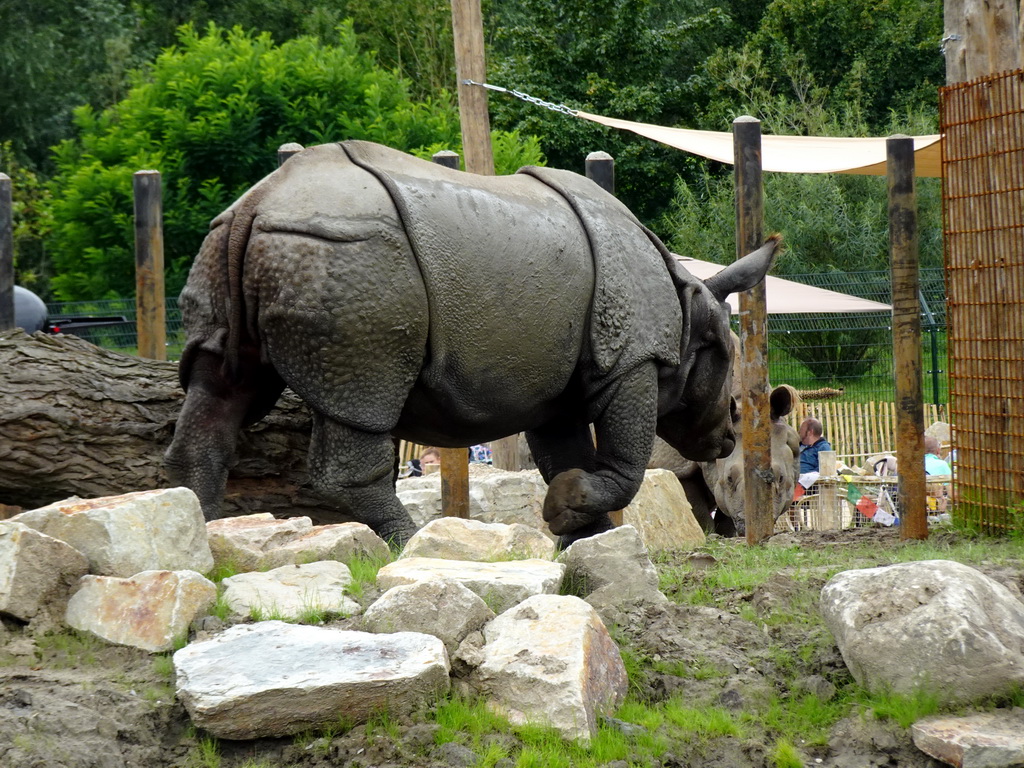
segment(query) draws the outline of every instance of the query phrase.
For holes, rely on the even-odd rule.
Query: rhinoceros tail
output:
[[[242,340],[242,330],[246,322],[246,313],[244,291],[242,286],[245,253],[248,245],[259,204],[267,192],[267,185],[263,182],[253,188],[240,200],[230,223],[230,232],[226,244],[225,262],[227,275],[228,309],[228,336],[224,352],[225,375],[233,381],[238,379],[240,351]]]

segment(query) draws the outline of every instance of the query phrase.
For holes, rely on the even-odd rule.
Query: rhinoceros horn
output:
[[[728,295],[735,292],[745,290],[759,281],[759,275],[764,275],[770,267],[774,257],[781,245],[782,235],[777,233],[770,236],[761,247],[729,265],[705,281],[707,287],[719,301],[724,301]]]

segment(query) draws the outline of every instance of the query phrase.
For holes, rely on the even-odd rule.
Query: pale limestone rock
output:
[[[488,523],[524,524],[550,535],[542,516],[543,502],[548,488],[537,470],[510,472],[479,464],[470,464],[470,518]],[[421,527],[431,521],[442,517],[440,483],[439,475],[402,479],[397,484],[398,496],[416,524]]]
[[[26,622],[48,611],[63,612],[72,588],[77,584],[79,578],[88,572],[89,565],[86,557],[68,544],[18,522],[0,520],[0,612]]]
[[[659,576],[635,527],[624,525],[610,531],[575,542],[558,556],[557,561],[566,565],[566,582],[574,587],[573,591],[595,607],[605,621],[617,621],[622,613],[637,605],[647,603],[663,603],[668,600],[659,590]]]
[[[391,559],[390,547],[368,526],[362,523],[348,522],[313,527],[310,531],[279,547],[267,550],[260,564],[262,568],[329,560],[348,563],[357,556],[386,562]]]
[[[378,587],[386,590],[395,586],[431,580],[454,580],[463,584],[479,596],[498,614],[532,595],[557,593],[561,583],[565,565],[537,559],[492,563],[485,563],[429,558],[409,558],[396,561],[381,568],[377,576]]]
[[[363,619],[365,628],[376,633],[407,631],[429,634],[441,639],[449,653],[453,654],[467,635],[478,630],[496,615],[479,596],[458,581],[438,580],[395,586],[388,590],[366,610]]]
[[[208,573],[214,563],[207,537],[206,526],[197,497],[187,487],[138,492],[89,500],[72,499],[20,514],[11,519],[68,543],[89,559],[91,573],[104,576],[129,577],[144,570],[191,570]]]
[[[288,565],[265,572],[248,572],[225,578],[222,582],[224,600],[234,615],[243,617],[256,614],[264,618],[297,619],[313,611],[349,615],[357,614],[362,608],[344,594],[353,580],[347,565],[336,561],[321,561],[301,565]]]
[[[425,557],[474,561],[491,561],[521,559],[552,559],[556,544],[539,530],[521,524],[485,523],[480,521],[453,517],[443,517],[430,522],[410,538],[401,557]]]
[[[215,585],[196,571],[149,570],[128,578],[86,575],[82,578],[78,590],[69,601],[66,613],[66,623],[73,628],[89,632],[111,643],[136,647],[149,652],[161,652],[173,649],[175,643],[186,637],[192,621],[209,610],[216,601],[217,590]]]
[[[309,517],[277,519],[270,513],[259,513],[251,515],[231,517],[210,521],[206,526],[211,551],[218,566],[227,566],[238,572],[257,571],[270,566],[267,562],[269,552],[284,546],[310,533],[314,527]]]
[[[416,633],[374,634],[269,621],[232,627],[210,640],[191,644],[174,654],[178,695],[195,725],[224,740],[280,737],[345,721],[358,724],[366,721],[374,711],[385,707],[396,717],[428,704],[449,690],[449,663],[443,643],[435,637]]]
[[[645,470],[645,477],[640,489],[632,501],[622,512],[622,524],[631,525],[636,529],[648,550],[675,549],[691,549],[705,544],[706,536],[692,513],[690,504],[677,477],[671,471],[664,469]]]
[[[873,691],[890,690],[907,695],[923,685],[944,703],[963,702],[999,694],[1024,681],[1024,605],[1004,586],[971,567],[951,561],[933,560],[842,572],[833,577],[822,590],[820,600],[821,613],[856,681]]]
[[[949,716],[929,718],[914,723],[911,728],[912,737],[916,747],[928,755],[957,768],[1013,768],[1024,764],[1024,710],[1017,708],[1011,710],[1002,709],[991,712],[975,713],[962,717]]]
[[[480,653],[482,660],[468,678],[469,685],[486,698],[489,705],[517,724],[532,722],[552,726],[565,738],[587,741],[596,733],[598,716],[613,712],[623,699],[628,689],[627,675],[618,649],[595,610],[581,599],[569,596],[540,595],[529,598],[500,615],[484,627],[485,645]]]

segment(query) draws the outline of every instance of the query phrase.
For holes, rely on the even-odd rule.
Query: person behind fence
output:
[[[798,430],[801,443],[800,456],[800,473],[803,474],[820,471],[819,462],[819,452],[824,451],[829,451],[833,450],[831,445],[827,439],[823,437],[823,430],[821,422],[817,418],[809,417],[802,422]]]
[[[422,476],[424,472],[423,467],[428,464],[440,464],[440,450],[434,447],[427,447],[420,455],[419,459],[413,459],[409,461],[409,472],[408,476],[417,477]]]
[[[948,462],[942,459],[938,455],[941,449],[941,445],[937,437],[930,435],[925,435],[924,440],[924,448],[925,454],[924,458],[926,475],[951,475],[952,471]]]

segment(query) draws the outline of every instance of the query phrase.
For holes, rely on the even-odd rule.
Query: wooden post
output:
[[[303,151],[304,147],[298,143],[291,142],[280,145],[277,151],[277,159],[278,167],[282,166],[286,160],[295,154]]]
[[[756,545],[774,533],[773,503],[776,480],[772,468],[767,353],[767,318],[764,280],[739,296],[739,321],[741,345],[741,370],[733,374],[739,376],[741,395],[739,403],[744,450],[744,506],[746,522],[746,540],[749,545]],[[733,122],[737,259],[756,249],[763,243],[763,200],[760,121],[744,115]]]
[[[491,143],[486,88],[464,84],[467,79],[479,82],[486,82],[481,4],[480,0],[451,0],[454,48],[458,83],[458,97],[465,164],[467,172],[489,175],[494,175],[494,167]]]
[[[611,194],[615,194],[615,166],[613,157],[606,152],[599,151],[589,153],[585,161],[586,176]]]
[[[891,260],[893,353],[895,369],[896,442],[899,458],[899,503],[902,539],[927,539],[926,494],[923,442],[924,438],[922,340],[919,297],[919,262],[913,138],[895,135],[887,140],[887,162],[889,237]]]
[[[837,477],[837,461],[835,451],[819,451],[819,498],[818,502],[819,512],[818,522],[822,530],[839,530],[842,526],[842,517],[839,502],[838,486],[836,482],[820,482],[826,478],[833,480]]]
[[[944,31],[942,48],[946,61],[946,82],[950,85],[1001,72],[1017,70],[1024,62],[1024,28],[1017,0],[944,0]]]
[[[459,154],[450,150],[441,150],[433,155],[432,159],[434,163],[459,171],[460,161]]]
[[[12,184],[10,177],[0,172],[0,331],[15,328],[14,293],[13,221]]]
[[[139,356],[157,360],[166,360],[166,335],[163,238],[162,227],[162,197],[160,172],[153,170],[136,171],[133,177],[135,231],[137,324],[138,352]]]

